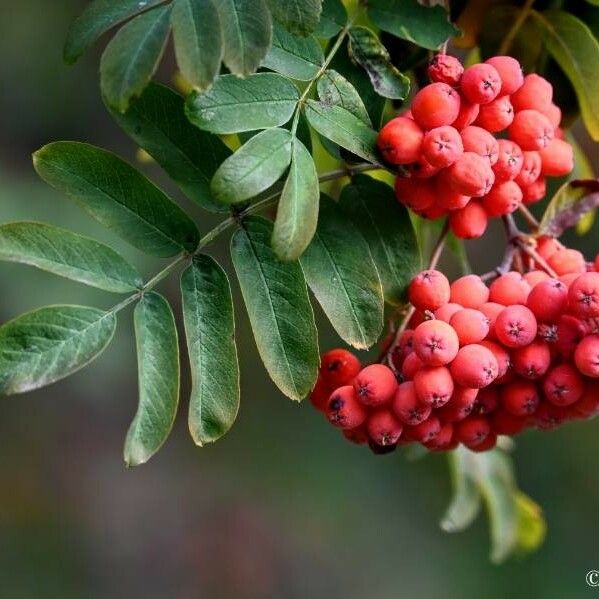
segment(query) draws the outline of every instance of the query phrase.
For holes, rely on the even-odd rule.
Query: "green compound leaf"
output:
[[[364,123],[367,127],[372,127],[372,123],[369,115],[360,96],[355,88],[342,75],[330,69],[325,71],[317,83],[317,91],[319,99],[325,104],[339,106],[351,113]]]
[[[223,163],[217,171],[212,181],[212,193],[216,199],[226,204],[235,204],[254,197],[274,184],[283,174],[289,165],[291,158],[292,134],[285,129],[267,129],[249,139],[243,146]]]
[[[319,43],[312,35],[304,38],[292,35],[279,25],[275,25],[273,32],[273,41],[272,46],[264,60],[262,66],[297,80],[308,81],[316,76],[324,61],[324,56]]]
[[[186,80],[200,90],[207,90],[219,74],[221,61],[224,54],[224,47],[218,10],[212,0],[175,0],[172,15],[172,22],[175,51],[178,66]]]
[[[42,270],[111,292],[122,293],[134,291],[142,286],[143,282],[139,273],[114,250],[94,240],[51,225],[33,222],[18,222],[0,226],[0,260],[32,265]]]
[[[143,11],[162,3],[166,0],[120,0],[116,2],[112,0],[94,0],[89,4],[81,15],[74,21],[69,30],[64,48],[64,60],[70,64],[74,63],[89,47],[95,43],[100,36],[114,26]]]
[[[192,386],[189,408],[189,429],[193,439],[199,446],[216,441],[230,429],[238,413],[240,398],[239,371],[235,339],[234,311],[230,287],[227,275],[214,259],[206,255],[195,256],[192,263],[182,274],[181,287],[186,338],[191,370]]]
[[[171,431],[176,415],[179,397],[180,375],[178,340],[174,317],[168,302],[160,295],[153,291],[144,295],[136,307],[134,315],[138,368],[139,401],[138,408],[127,434],[124,451],[124,459],[127,466],[135,466],[145,463],[163,444]]]
[[[312,242],[300,260],[308,284],[340,337],[349,344],[359,349],[367,349],[376,342],[383,328],[383,290],[367,244],[360,233],[333,200],[324,196],[321,199],[317,231]]]
[[[287,122],[291,117],[299,99],[299,92],[293,83],[278,74],[270,73],[259,73],[242,80],[229,74],[219,77],[212,88],[204,94],[192,93],[186,102],[186,114],[190,121],[201,129],[219,134],[235,133],[280,126]]]
[[[160,61],[167,39],[170,27],[171,7],[167,6],[156,8],[136,17],[120,29],[105,49],[101,59],[100,68],[101,90],[109,105],[122,112],[128,108],[131,99],[141,93],[152,77]]]
[[[193,221],[159,189],[140,173],[114,154],[87,144],[72,142],[54,142],[43,147],[34,154],[34,166],[39,175],[48,183],[76,202],[95,219],[141,251],[164,257],[169,257],[181,252],[195,250],[199,241],[199,233]]]
[[[317,28],[315,32],[315,36],[322,38],[333,38],[347,24],[347,12],[341,0],[323,0],[321,17]]]
[[[448,13],[442,6],[426,7],[417,0],[370,0],[368,6],[368,13],[373,22],[384,31],[428,49],[435,50],[449,38],[459,34],[459,30],[449,21]]]
[[[304,145],[298,139],[294,139],[289,173],[279,201],[273,236],[272,245],[275,252],[281,260],[288,261],[297,259],[307,247],[312,239],[316,229],[318,218],[319,196],[319,183],[317,170],[311,155]]]
[[[125,113],[111,110],[112,116],[128,135],[157,162],[188,197],[207,210],[219,212],[226,211],[226,207],[213,199],[210,190],[210,182],[218,167],[232,153],[225,144],[216,136],[194,127],[184,115],[184,100],[174,91],[161,85],[150,83],[139,98],[133,102]]]
[[[239,410],[239,368],[235,343],[235,321],[233,311],[233,301],[227,275],[214,259],[206,255],[195,256],[191,265],[181,274],[181,293],[183,300],[183,314],[192,381],[191,397],[189,401],[189,430],[196,444],[200,446],[216,441],[231,428]]]
[[[386,301],[394,305],[399,305],[405,302],[406,289],[411,279],[421,268],[421,256],[415,232],[407,209],[396,201],[394,192],[389,186],[366,175],[355,175],[351,184],[344,187],[341,194],[340,205],[349,216],[366,241],[382,282]]]
[[[541,13],[533,11],[533,14],[542,34],[546,48],[569,78],[576,92],[584,122],[591,136],[595,141],[599,141],[599,43],[587,25],[576,17],[566,12],[558,10],[551,10]]]
[[[224,63],[232,73],[241,77],[246,77],[257,70],[270,48],[272,35],[272,24],[270,12],[264,0],[219,0],[216,4],[219,11],[224,43]]]
[[[307,118],[312,127],[325,137],[366,160],[373,163],[378,163],[376,152],[377,133],[353,114],[340,106],[330,105],[312,100],[308,100],[305,110]]]
[[[245,226],[234,234],[231,244],[232,259],[239,281],[260,356],[271,378],[283,393],[291,399],[299,401],[309,393],[316,380],[319,362],[317,332],[302,270],[298,262],[279,262],[270,246],[272,231],[272,223],[257,217],[252,217],[243,222]]]
[[[410,79],[398,71],[391,62],[390,55],[377,37],[371,30],[364,27],[355,27],[350,30],[350,38],[349,50],[352,57],[367,73],[374,88],[378,94],[384,97],[394,99],[405,99],[410,91]]]
[[[322,0],[268,0],[269,6],[275,19],[284,25],[290,33],[302,36],[306,36],[312,33],[317,27],[320,19],[322,8]]]
[[[70,375],[84,367],[101,354],[112,339],[116,326],[116,317],[113,313],[82,306],[63,305],[45,307],[22,315],[0,327],[0,394],[7,395],[26,392],[46,386]]]

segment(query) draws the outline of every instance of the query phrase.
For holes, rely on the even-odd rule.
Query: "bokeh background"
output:
[[[572,424],[550,435],[531,431],[519,439],[514,453],[520,486],[542,505],[550,529],[545,544],[536,554],[495,567],[488,560],[488,524],[482,516],[469,531],[456,535],[443,534],[437,524],[450,497],[448,469],[443,455],[410,462],[401,452],[378,458],[341,440],[307,403],[298,406],[280,396],[260,366],[244,310],[237,311],[242,377],[242,404],[237,424],[221,442],[203,449],[195,448],[186,430],[186,383],[183,388],[181,411],[172,435],[160,453],[143,467],[126,471],[121,458],[123,438],[136,407],[136,372],[130,310],[121,313],[119,332],[111,348],[89,368],[50,388],[0,401],[0,596],[9,598],[96,597],[250,598],[389,597],[583,597],[599,591],[586,587],[585,572],[599,568],[599,422]],[[134,161],[137,151],[110,119],[100,102],[97,77],[98,51],[90,53],[74,68],[62,64],[61,47],[69,22],[85,4],[84,0],[0,0],[0,221],[45,220],[111,242],[149,275],[160,266],[111,236],[69,202],[36,178],[30,159],[31,152],[50,140],[73,139],[103,145]],[[0,264],[0,322],[46,303],[78,303],[110,307],[115,298],[25,267]],[[483,241],[467,245],[474,269],[486,271],[497,263],[502,252],[500,230]],[[592,255],[598,250],[596,227],[586,238],[569,240]],[[339,343],[320,314],[323,349]],[[177,280],[169,280],[160,289],[177,305]],[[212,222],[182,199],[205,232]],[[211,250],[226,263],[227,243],[220,242]],[[156,167],[141,165],[157,181],[165,183]],[[448,257],[446,268],[457,269],[457,262]]]

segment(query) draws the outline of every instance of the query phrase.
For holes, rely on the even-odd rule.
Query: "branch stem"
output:
[[[504,38],[497,52],[497,55],[504,55],[508,53],[518,33],[530,14],[535,0],[526,0],[512,26]]]

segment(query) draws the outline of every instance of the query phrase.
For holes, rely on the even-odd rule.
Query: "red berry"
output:
[[[427,130],[446,125],[451,125],[458,116],[460,108],[460,96],[453,88],[444,83],[433,83],[424,87],[414,96],[411,107],[412,114],[415,120],[422,128]]]
[[[593,335],[584,338],[577,347],[574,355],[574,359],[576,366],[581,373],[592,378],[599,378],[599,335]]]
[[[418,401],[415,390],[414,383],[410,381],[400,384],[397,390],[392,403],[392,408],[394,413],[401,422],[407,425],[413,426],[419,424],[428,418],[431,414],[432,406]]]
[[[449,302],[450,294],[450,285],[446,276],[438,270],[424,270],[412,279],[409,288],[409,301],[415,306],[417,310],[424,311],[434,311],[443,305]]]
[[[566,141],[559,139],[553,139],[546,147],[539,151],[541,162],[541,171],[544,176],[564,176],[572,172],[574,165],[574,159],[572,146]]]
[[[458,304],[449,302],[449,303],[444,305],[437,309],[434,313],[435,319],[443,321],[449,323],[451,318],[457,311],[462,310],[462,306]]]
[[[515,416],[504,408],[500,407],[490,415],[490,418],[493,430],[498,434],[513,436],[516,435],[526,428],[527,424],[527,418]]]
[[[468,446],[471,451],[479,453],[493,449],[496,445],[497,441],[497,434],[491,430],[483,442],[479,443],[474,446]]]
[[[487,104],[496,98],[501,90],[502,82],[498,72],[494,67],[489,64],[480,63],[472,66],[464,70],[461,81],[461,88],[462,92],[468,101],[472,103]]]
[[[402,366],[401,374],[403,379],[407,381],[411,381],[414,377],[417,371],[421,369],[424,365],[423,361],[419,357],[416,352],[412,352],[406,356]]]
[[[544,177],[539,177],[536,181],[526,186],[522,187],[523,197],[523,204],[531,204],[541,200],[545,197],[546,191],[546,181]]]
[[[560,108],[555,104],[551,103],[548,108],[542,111],[549,120],[554,128],[558,130],[561,120],[562,116],[562,112]]]
[[[463,153],[463,149],[462,140],[457,130],[450,126],[446,125],[432,129],[426,133],[423,141],[422,150],[425,159],[432,165],[436,167],[443,168],[453,164]]]
[[[379,446],[383,446],[396,445],[401,435],[403,429],[402,425],[388,409],[378,409],[369,415],[366,422],[366,429],[371,440]]]
[[[499,152],[497,161],[493,167],[493,171],[497,181],[515,180],[521,169],[523,164],[523,156],[521,148],[517,144],[512,141],[504,139],[498,140]]]
[[[553,93],[553,89],[551,85],[547,80],[540,76],[535,74],[525,76],[522,86],[512,94],[511,100],[515,110],[519,111],[527,109],[534,109],[542,112],[548,109],[552,101]]]
[[[420,402],[438,408],[447,403],[450,399],[454,390],[454,384],[449,369],[443,366],[427,367],[423,368],[416,373],[414,377],[414,388],[417,397]]]
[[[565,363],[552,368],[547,375],[543,383],[543,388],[546,398],[553,404],[559,406],[567,406],[573,404],[582,397],[584,390],[584,383],[581,376],[575,368],[569,364]]]
[[[548,118],[543,114],[535,110],[526,109],[516,113],[512,123],[509,128],[508,132],[510,139],[519,145],[522,150],[540,150],[547,147],[554,136],[554,128]]]
[[[327,384],[333,389],[345,385],[350,384],[354,377],[359,373],[361,366],[360,362],[356,356],[350,352],[344,349],[334,349],[324,354],[321,359],[320,375]]]
[[[414,162],[419,158],[424,137],[424,132],[414,120],[401,116],[393,119],[384,126],[379,133],[377,144],[380,151],[385,161],[391,164],[408,164]]]
[[[500,93],[504,95],[511,95],[523,85],[524,78],[520,64],[517,60],[509,56],[494,56],[485,61],[488,64],[492,65],[498,73],[502,82]]]
[[[479,391],[478,389],[468,388],[456,386],[451,401],[436,412],[443,422],[456,422],[465,418],[473,411]]]
[[[489,321],[489,339],[494,339],[495,337],[494,331],[495,323],[497,317],[500,312],[504,309],[504,305],[494,302],[486,302],[479,307],[479,310],[486,316]]]
[[[524,273],[523,277],[530,286],[532,290],[532,288],[541,282],[548,280],[551,278],[546,272],[539,270],[533,270],[526,273]]]
[[[459,60],[452,56],[445,54],[436,54],[433,58],[430,63],[427,71],[430,78],[433,82],[437,82],[444,83],[451,86],[457,86],[464,71],[463,67]]]
[[[365,421],[367,414],[367,410],[358,400],[354,389],[350,384],[336,389],[331,395],[327,403],[326,410],[327,416],[330,422],[335,426],[345,429],[352,429],[358,427]]]
[[[562,282],[556,279],[550,278],[535,285],[530,292],[526,301],[528,308],[532,311],[539,322],[555,322],[565,310],[568,300],[568,289]]]
[[[489,217],[497,217],[513,213],[517,210],[522,203],[523,194],[521,188],[513,181],[497,182],[487,195],[482,198],[482,204]]]
[[[481,305],[487,302],[489,298],[489,289],[478,275],[467,275],[453,281],[450,286],[450,301],[460,305],[465,308],[479,309]]]
[[[414,349],[419,358],[427,365],[436,366],[442,366],[451,362],[455,357],[458,351],[459,343],[457,335],[454,329],[448,324],[442,321],[436,320],[422,322],[415,330],[414,335]]]
[[[452,423],[446,423],[441,425],[440,429],[436,436],[432,440],[425,443],[427,448],[432,451],[436,451],[449,450],[454,445],[453,436],[454,432]]]
[[[342,432],[343,436],[349,441],[358,445],[362,445],[367,443],[369,438],[364,426],[360,426],[352,429],[343,429]]]
[[[497,377],[498,379],[504,377],[508,371],[511,365],[511,359],[507,350],[499,344],[487,339],[480,342],[481,345],[492,352],[498,364],[498,372]]]
[[[480,390],[477,397],[474,408],[474,413],[481,415],[486,415],[492,413],[497,408],[499,401],[499,388],[495,385],[492,385]]]
[[[458,441],[469,447],[475,447],[483,443],[491,431],[488,419],[482,416],[470,416],[462,421],[458,422],[455,426],[455,436]]]
[[[325,411],[327,403],[331,393],[331,387],[328,386],[321,377],[319,377],[310,395],[310,401],[315,408],[320,411]]]
[[[488,217],[483,207],[479,202],[471,201],[462,209],[451,212],[449,219],[450,227],[455,236],[461,239],[472,239],[481,237],[486,230],[488,223]]]
[[[521,186],[527,186],[537,181],[541,173],[541,158],[539,152],[535,151],[523,151],[523,161],[521,170],[515,179],[516,183]]]
[[[470,308],[466,308],[456,312],[450,319],[450,324],[457,333],[460,345],[466,345],[480,342],[486,338],[489,332],[489,320],[481,311]]]
[[[503,275],[494,280],[490,287],[490,301],[508,306],[514,304],[525,304],[531,289],[529,285],[520,273],[511,271]]]
[[[460,110],[457,117],[453,123],[453,126],[459,131],[475,122],[478,116],[480,109],[480,105],[469,103],[465,98],[461,97]]]
[[[585,387],[585,391],[580,399],[576,403],[572,405],[572,408],[576,417],[584,419],[594,418],[599,412],[599,381],[588,381]]]
[[[414,162],[408,165],[408,169],[411,174],[411,176],[420,179],[429,179],[436,175],[440,171],[440,167],[435,166],[430,163],[424,156],[425,155],[420,155],[418,159]]]
[[[569,303],[569,307],[573,314],[582,318],[594,318],[599,316],[599,273],[595,272],[587,272],[577,277],[570,286],[568,294]]]
[[[471,344],[461,348],[450,366],[451,373],[456,383],[460,386],[479,389],[491,384],[498,374],[498,364],[496,359],[492,352],[484,346],[477,344]]]
[[[439,433],[441,429],[441,424],[438,418],[434,416],[430,416],[428,419],[414,426],[409,427],[408,433],[411,438],[423,444],[431,442]]]
[[[491,167],[487,159],[473,152],[464,152],[460,158],[449,167],[449,179],[452,189],[461,194],[473,197],[480,197],[486,194],[491,188],[495,180],[495,176]]]
[[[511,348],[522,347],[531,343],[535,338],[537,334],[537,322],[533,313],[526,306],[517,304],[506,307],[498,316],[495,325],[495,333],[499,341],[504,345]]]
[[[549,369],[551,362],[551,353],[548,345],[545,341],[539,340],[534,340],[531,344],[517,349],[512,353],[512,363],[514,371],[521,376],[527,379],[537,379],[543,376]]]
[[[435,190],[429,181],[425,181],[412,177],[404,177],[398,176],[395,181],[395,193],[398,200],[403,204],[414,210],[424,210],[435,204]]]
[[[359,401],[368,406],[379,406],[389,401],[394,394],[397,388],[397,381],[391,369],[384,365],[380,364],[373,364],[363,369],[354,379],[353,386]]]
[[[577,346],[587,334],[585,324],[579,319],[567,314],[563,314],[559,319],[557,326],[555,345],[559,353],[565,357],[571,357],[575,351]]]
[[[586,271],[586,262],[584,256],[580,251],[572,249],[563,249],[550,256],[547,260],[548,265],[553,269],[558,276],[573,273],[582,273]]]
[[[537,239],[537,252],[546,260],[552,255],[563,248],[557,240],[552,237],[542,236]]]
[[[514,119],[514,111],[508,95],[504,95],[485,105],[481,105],[479,113],[475,123],[488,131],[494,133],[504,130],[511,125]]]
[[[466,126],[460,133],[462,140],[464,151],[469,152],[473,152],[487,159],[490,166],[492,166],[497,162],[499,154],[499,145],[497,139],[488,131],[478,126]]]

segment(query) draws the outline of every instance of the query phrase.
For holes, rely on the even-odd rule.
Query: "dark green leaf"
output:
[[[309,99],[306,106],[306,116],[312,127],[325,137],[357,155],[373,163],[377,163],[376,147],[377,133],[351,113],[340,106],[330,105]]]
[[[199,234],[192,220],[160,190],[134,168],[113,154],[90,145],[76,142],[55,142],[45,146],[34,154],[34,165],[38,173],[44,180],[76,202],[94,218],[140,250],[159,256],[168,257],[183,251],[193,251],[198,246]]]
[[[212,181],[212,193],[216,199],[226,204],[234,204],[252,198],[268,188],[281,177],[289,165],[291,158],[292,135],[288,130],[275,128],[266,130],[254,136],[224,162],[217,171]]]
[[[435,50],[449,38],[459,34],[459,30],[449,21],[448,13],[442,6],[426,7],[417,0],[370,0],[368,7],[369,15],[374,23],[382,30],[426,48]]]
[[[166,43],[170,26],[170,6],[156,8],[136,17],[120,29],[108,45],[103,53],[100,65],[101,87],[104,96],[109,104],[123,113],[128,107],[130,100],[141,93],[153,75],[158,65]]]
[[[186,113],[191,122],[201,129],[220,134],[234,133],[279,126],[285,123],[291,118],[299,97],[299,92],[293,83],[278,74],[270,73],[259,73],[242,80],[232,75],[225,75],[218,78],[214,86],[205,94],[191,93],[186,104]]]
[[[363,102],[355,88],[342,76],[334,70],[327,70],[318,81],[317,86],[318,95],[321,101],[328,105],[336,105],[340,106],[358,118],[368,127],[372,127],[372,123]]]
[[[405,207],[397,202],[394,192],[388,185],[364,175],[357,175],[342,191],[340,203],[355,225],[359,229],[367,243],[381,279],[386,299],[392,304],[399,305],[405,301],[405,291],[411,279],[421,268],[421,257],[416,237],[409,214]]]
[[[239,229],[232,238],[231,247],[233,262],[241,287],[259,353],[271,378],[283,393],[292,399],[299,401],[309,393],[316,379],[319,362],[317,332],[302,270],[298,262],[279,263],[271,248],[272,224],[264,219],[253,217],[246,219],[243,229]]]
[[[599,181],[595,179],[576,180],[563,184],[558,190],[549,203],[539,225],[539,232],[545,235],[560,237],[566,229],[576,226],[578,222],[586,213],[599,207]]]
[[[342,0],[323,0],[321,18],[315,33],[316,37],[330,38],[336,35],[345,25],[347,21],[347,13],[341,1]]]
[[[376,35],[370,30],[364,27],[353,27],[350,32],[350,43],[349,47],[350,53],[354,60],[364,68],[368,75],[374,88],[378,94],[384,97],[394,99],[403,99],[408,95],[410,87],[410,79],[401,73],[392,65],[389,54]]]
[[[174,317],[168,302],[160,295],[153,291],[144,295],[136,307],[134,315],[138,368],[139,402],[137,411],[128,431],[124,451],[124,458],[127,466],[135,466],[145,463],[162,445],[171,431],[176,415],[179,397],[180,373],[178,340]]]
[[[273,41],[272,46],[261,65],[265,67],[294,79],[306,81],[313,79],[317,74],[324,61],[323,53],[319,43],[313,36],[305,37],[295,36],[276,24],[273,30]]]
[[[365,349],[373,345],[377,340],[383,328],[383,291],[376,268],[371,258],[368,246],[358,230],[344,214],[334,201],[323,196],[321,200],[317,231],[312,242],[300,260],[308,284],[337,332],[344,341],[356,348]]]
[[[166,0],[120,0],[116,2],[112,0],[94,0],[89,4],[81,15],[71,25],[64,48],[64,58],[67,63],[73,63],[104,33],[117,24],[141,12],[164,2]]]
[[[272,11],[274,18],[285,26],[288,31],[296,35],[306,36],[314,32],[319,22],[322,9],[322,0],[267,0]]]
[[[185,328],[192,380],[192,386],[189,410],[189,428],[194,441],[200,446],[217,440],[229,430],[237,415],[240,397],[238,361],[234,335],[235,331],[234,314],[231,292],[227,275],[214,259],[206,255],[194,256],[193,263],[182,273],[181,284]]]
[[[27,392],[53,383],[72,374],[85,366],[102,353],[111,340],[116,327],[116,318],[114,313],[87,307],[66,305],[46,307],[30,312],[0,326],[0,394],[5,395]]]
[[[89,238],[47,224],[31,222],[18,222],[0,226],[0,260],[29,264],[46,271],[108,291],[119,293],[134,291],[142,286],[143,282],[138,272],[116,252],[110,248]]]
[[[234,75],[245,77],[256,71],[266,55],[271,44],[272,30],[271,16],[267,6],[265,0],[219,0],[216,4],[219,11],[221,25],[224,41],[224,63]]]
[[[273,248],[278,257],[282,260],[288,261],[297,259],[303,252],[309,244],[315,232],[318,219],[319,193],[319,183],[317,170],[311,155],[305,147],[298,139],[293,139],[292,156],[290,170],[279,201],[272,242]]]
[[[207,210],[216,211],[225,211],[226,207],[212,199],[210,189],[210,182],[218,167],[231,153],[225,144],[216,136],[200,130],[192,125],[184,114],[184,101],[177,93],[166,87],[151,82],[139,98],[133,103],[125,114],[115,111],[110,112],[118,123],[138,145],[151,155],[188,197]]]
[[[568,13],[558,10],[552,10],[541,13],[533,11],[545,41],[545,47],[554,58],[569,78],[576,92],[580,106],[581,113],[587,129],[594,140],[599,142],[599,43],[585,23]]]
[[[223,40],[218,12],[213,0],[175,0],[172,17],[173,36],[177,63],[184,77],[194,86],[202,90],[208,89],[219,74],[221,61],[224,53]]]

